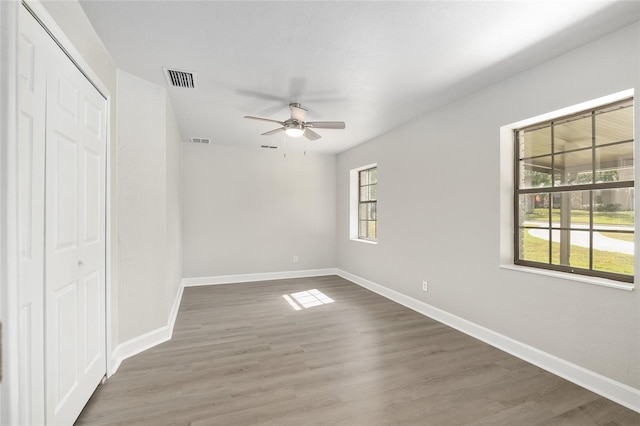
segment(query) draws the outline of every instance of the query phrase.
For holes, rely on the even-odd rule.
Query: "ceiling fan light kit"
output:
[[[288,136],[293,137],[297,137],[301,136],[305,133],[305,129],[303,125],[299,123],[291,123],[289,126],[285,125],[285,132]]]
[[[345,129],[345,122],[329,121],[305,122],[307,111],[298,103],[291,103],[289,106],[291,113],[290,118],[285,121],[280,121],[266,118],[250,116],[245,116],[244,118],[270,122],[279,124],[281,127],[264,133],[261,135],[272,135],[284,131],[287,136],[294,137],[299,137],[303,135],[310,140],[316,140],[322,138],[319,134],[310,129]]]

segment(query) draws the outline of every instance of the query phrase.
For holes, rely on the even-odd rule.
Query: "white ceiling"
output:
[[[576,1],[355,1],[107,1],[81,0],[81,5],[119,68],[163,87],[168,87],[161,68],[167,67],[196,72],[199,85],[197,90],[167,88],[183,140],[193,137],[208,137],[215,143],[256,147],[262,144],[297,146],[316,152],[340,152],[386,132],[433,108],[461,97],[639,20],[640,1]],[[323,139],[311,142],[302,138],[290,139],[282,133],[272,136],[259,135],[278,126],[269,123],[243,119],[244,114],[284,120],[289,117],[289,102],[299,102],[308,109],[307,121],[340,120],[346,122],[346,130],[318,130]]]

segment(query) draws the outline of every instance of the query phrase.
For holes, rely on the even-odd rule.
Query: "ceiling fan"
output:
[[[304,122],[307,111],[298,103],[290,103],[289,107],[291,111],[291,117],[284,121],[251,116],[245,116],[244,118],[264,121],[276,123],[282,127],[263,133],[262,135],[272,135],[284,131],[288,136],[297,137],[304,135],[308,140],[316,140],[322,137],[311,129],[345,129],[345,123],[337,121],[326,121]]]

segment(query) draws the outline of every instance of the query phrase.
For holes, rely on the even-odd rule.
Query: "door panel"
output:
[[[77,366],[80,358],[78,347],[78,332],[71,330],[71,325],[78,328],[78,294],[79,286],[76,280],[59,287],[55,293],[51,310],[55,315],[52,328],[60,330],[55,339],[53,339],[47,355],[52,360],[48,364],[53,367],[53,381],[50,391],[50,399],[56,403],[55,411],[59,411],[63,408],[66,401],[70,398],[77,387],[79,378]]]
[[[34,153],[35,145],[33,130],[35,125],[33,116],[29,112],[22,110],[20,117],[20,141],[19,152],[22,162],[20,169],[19,178],[21,187],[25,191],[19,198],[20,223],[19,230],[20,259],[26,263],[32,260],[34,255],[32,241],[34,226],[33,218],[34,214],[33,210],[34,198],[33,188],[34,162]]]
[[[95,271],[84,276],[85,290],[85,303],[86,308],[83,323],[86,324],[84,340],[87,361],[84,367],[85,372],[90,371],[102,358],[103,343],[99,334],[92,332],[100,327],[101,321],[97,314],[101,311],[100,305],[102,302],[101,294],[102,290],[100,283],[100,271]]]
[[[90,99],[85,98],[84,111],[84,125],[88,131],[92,132],[97,140],[102,140],[104,128],[104,110],[101,104],[105,102],[101,97],[97,99]],[[97,104],[92,103],[97,101]]]
[[[100,217],[100,210],[102,207],[100,196],[101,193],[100,188],[102,184],[101,173],[101,158],[100,154],[85,149],[84,165],[85,163],[83,180],[86,187],[83,214],[85,218],[83,233],[83,241],[85,245],[100,244],[100,232],[101,228]]]
[[[78,107],[77,108],[78,100],[78,95],[79,87],[76,87],[74,84],[67,81],[64,76],[58,74],[55,84],[58,84],[57,93],[57,104],[61,107],[61,111],[67,112],[73,121],[77,121]]]
[[[19,122],[18,167],[18,239],[19,269],[18,273],[19,333],[18,351],[21,360],[18,373],[20,394],[18,419],[20,424],[44,424],[44,381],[44,262],[45,142],[44,138],[45,132],[46,67],[42,66],[47,60],[47,49],[54,47],[53,42],[31,16],[20,11],[20,33],[18,43],[18,78],[20,107]]]
[[[47,155],[56,157],[49,163],[54,166],[51,172],[47,174],[47,179],[52,181],[48,187],[53,189],[57,192],[52,198],[52,208],[48,214],[54,216],[51,220],[55,223],[52,233],[55,243],[55,251],[77,248],[77,233],[79,184],[78,175],[78,143],[54,131],[52,136],[53,140],[47,140],[48,150]]]

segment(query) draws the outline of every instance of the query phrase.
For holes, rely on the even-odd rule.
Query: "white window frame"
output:
[[[349,228],[350,236],[349,234],[350,240],[370,244],[377,244],[378,240],[358,238],[358,216],[359,194],[359,171],[378,167],[377,163],[372,163],[356,168],[350,170],[350,224]]]
[[[624,290],[631,291],[635,288],[634,284],[597,277],[593,277],[518,265],[514,264],[514,240],[513,236],[514,228],[513,206],[514,182],[514,130],[540,122],[547,121],[559,116],[569,115],[606,104],[623,100],[630,97],[634,97],[634,89],[630,89],[550,112],[500,127],[500,241],[499,264],[500,268],[580,282]],[[636,108],[634,136],[636,149],[638,145],[638,137],[637,119],[640,108]],[[639,257],[636,253],[635,264],[635,271],[638,271]],[[634,187],[637,194],[638,188],[638,179],[636,179]],[[636,197],[636,212],[638,209],[638,197]],[[638,240],[636,240],[636,252],[638,247]],[[638,227],[638,223],[636,223],[636,234]]]

